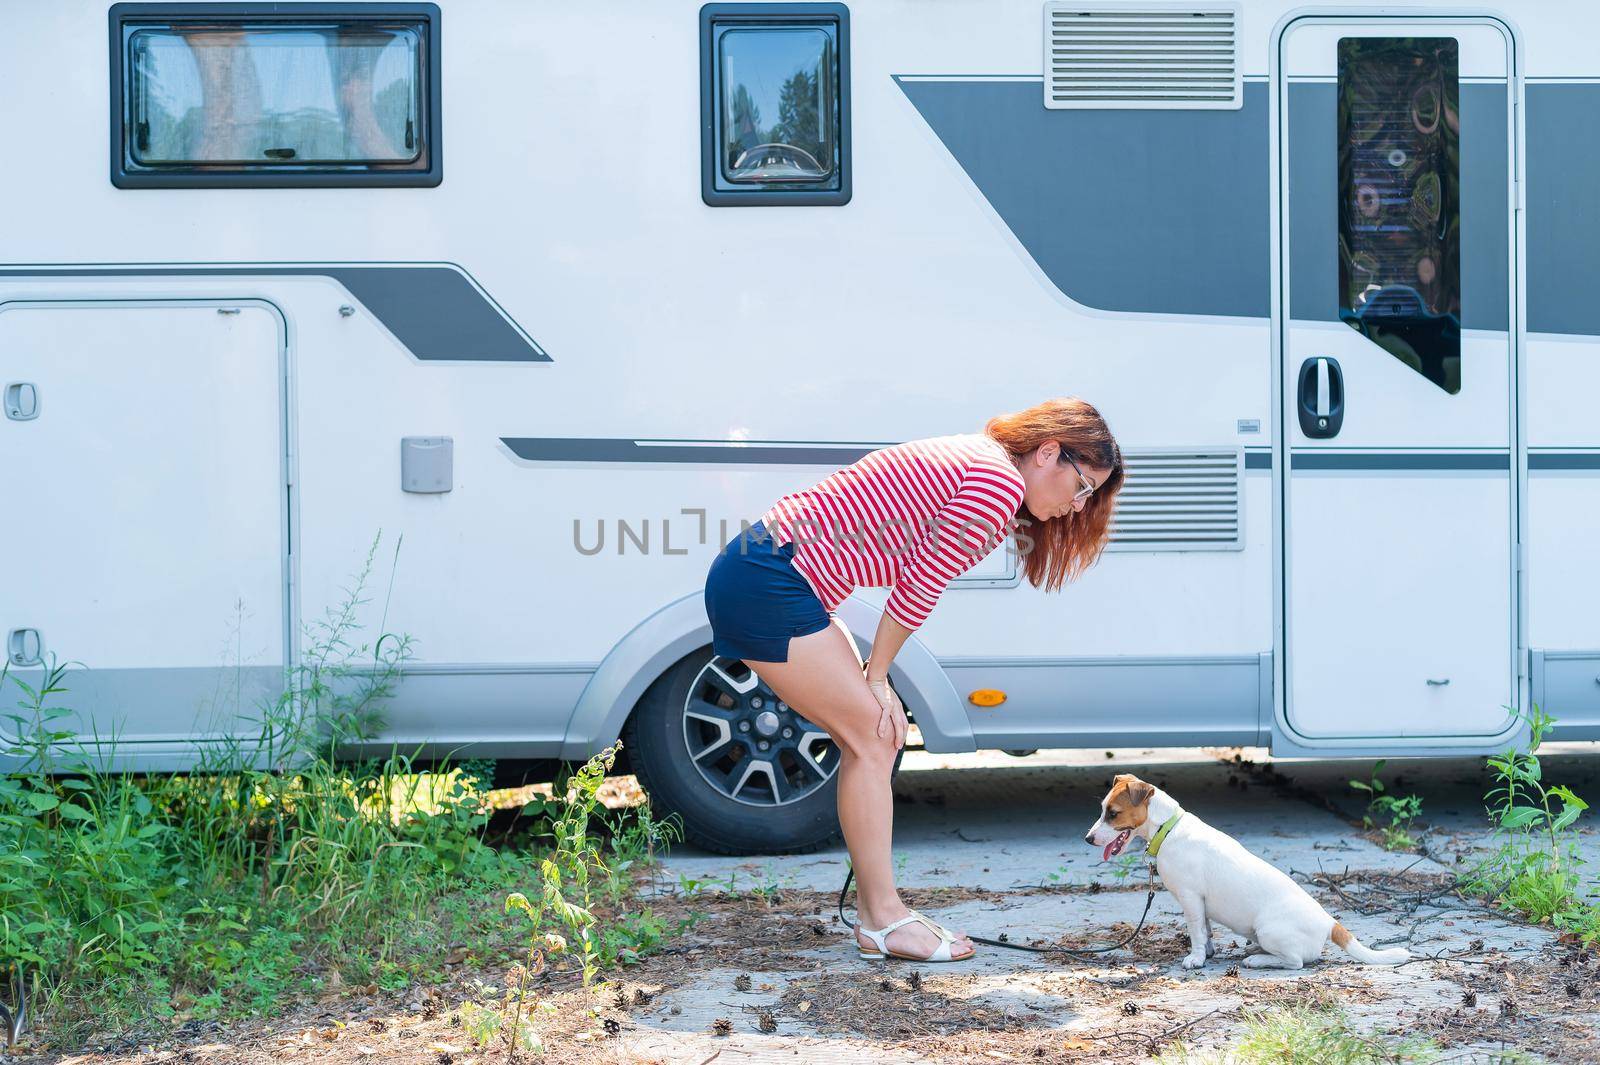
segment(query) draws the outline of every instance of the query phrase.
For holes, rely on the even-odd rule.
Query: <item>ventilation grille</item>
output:
[[[1242,84],[1237,55],[1239,7],[1231,3],[1196,5],[1146,3],[1081,5],[1068,1],[1045,3],[1044,103],[1047,108],[1191,108],[1236,109],[1242,106]]]
[[[1133,551],[1183,551],[1239,549],[1242,545],[1241,477],[1244,452],[1237,450],[1125,453],[1125,482],[1118,499],[1108,550]]]

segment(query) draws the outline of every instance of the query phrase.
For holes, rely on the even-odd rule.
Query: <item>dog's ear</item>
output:
[[[1156,789],[1153,785],[1131,777],[1127,787],[1127,797],[1134,806],[1145,804],[1154,793]]]
[[[1132,774],[1124,773],[1113,776],[1113,784],[1117,784],[1127,782],[1137,781],[1137,778]]]

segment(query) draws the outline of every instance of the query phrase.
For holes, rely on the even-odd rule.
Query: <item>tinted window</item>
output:
[[[411,162],[419,155],[418,123],[420,106],[419,29],[406,26],[369,26],[358,23],[257,28],[178,27],[137,31],[130,37],[133,159],[143,165],[204,162],[274,166],[331,163]]]
[[[837,104],[834,83],[833,32],[820,26],[764,29],[731,29],[721,33],[719,50],[722,145],[722,177],[731,182],[780,185],[824,182],[836,169]]]
[[[1344,38],[1338,43],[1339,263],[1340,318],[1448,393],[1460,392],[1460,182],[1458,44],[1454,38]]]
[[[702,8],[702,194],[707,204],[842,204],[849,200],[848,10],[838,3],[807,4],[709,4]]]
[[[122,186],[399,184],[432,185],[439,181],[437,8],[430,4],[365,5],[320,18],[315,5],[167,5],[123,4],[113,6],[113,181]]]

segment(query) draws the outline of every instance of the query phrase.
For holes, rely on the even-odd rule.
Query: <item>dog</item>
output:
[[[1213,920],[1244,936],[1261,949],[1242,960],[1248,967],[1297,969],[1319,958],[1330,940],[1360,962],[1369,965],[1398,965],[1411,957],[1403,947],[1376,951],[1363,945],[1290,877],[1245,849],[1240,843],[1185,811],[1166,792],[1130,774],[1117,775],[1101,806],[1101,816],[1085,837],[1087,843],[1102,849],[1102,860],[1111,861],[1133,838],[1143,841],[1164,884],[1182,906],[1190,937],[1190,951],[1181,964],[1188,969],[1200,969],[1215,952],[1210,933]]]

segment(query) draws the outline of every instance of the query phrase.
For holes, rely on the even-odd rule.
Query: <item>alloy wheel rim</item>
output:
[[[717,656],[712,658],[695,676],[686,695],[683,710],[683,736],[689,758],[702,779],[718,793],[741,804],[762,807],[784,806],[805,800],[827,784],[838,770],[840,751],[826,733],[776,696],[742,661]]]

